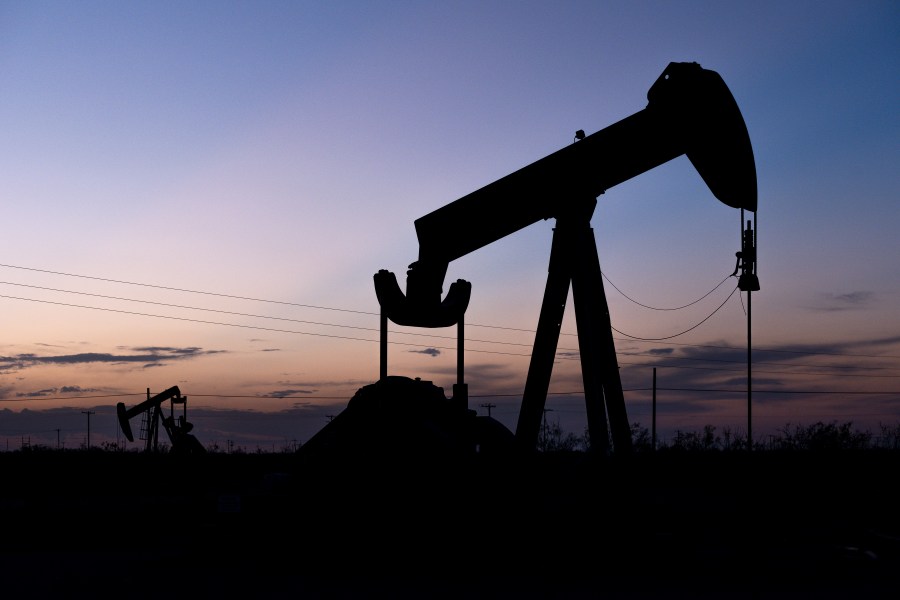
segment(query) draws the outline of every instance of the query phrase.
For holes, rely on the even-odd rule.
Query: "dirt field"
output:
[[[387,598],[893,598],[900,580],[900,519],[894,483],[900,461],[896,454],[870,451],[856,454],[665,454],[600,460],[577,454],[521,458],[479,457],[450,461],[369,456],[314,464],[288,454],[177,456],[90,452],[0,453],[0,507],[4,531],[0,567],[6,597],[66,597],[86,593],[124,597]]]

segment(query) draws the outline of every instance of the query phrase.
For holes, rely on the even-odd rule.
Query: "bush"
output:
[[[834,422],[826,424],[820,421],[811,425],[805,426],[787,424],[784,429],[780,430],[781,435],[775,437],[772,443],[773,449],[784,450],[827,451],[840,450],[856,450],[872,448],[872,434],[868,432],[863,432],[853,429],[851,421],[841,424]]]

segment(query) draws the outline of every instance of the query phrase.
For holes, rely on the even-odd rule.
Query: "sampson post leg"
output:
[[[516,440],[523,449],[533,450],[537,444],[563,317],[571,279],[568,243],[558,229],[554,227],[547,281],[521,406],[515,433]]]
[[[592,448],[606,452],[609,450],[609,432],[611,432],[613,448],[617,453],[631,452],[632,446],[630,426],[628,421],[612,332],[608,305],[603,285],[595,238],[588,221],[572,233],[577,249],[577,260],[572,283],[585,394],[586,407]]]

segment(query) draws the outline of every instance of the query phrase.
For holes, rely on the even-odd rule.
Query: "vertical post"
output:
[[[387,342],[388,320],[387,316],[383,308],[380,310],[380,372],[379,377],[381,381],[387,377]]]
[[[457,350],[457,381],[461,386],[464,382],[464,317],[461,316],[458,323]]]
[[[458,331],[457,340],[457,383],[453,385],[453,400],[459,409],[468,409],[468,395],[467,384],[464,383],[464,317],[460,316],[457,327]]]
[[[752,365],[751,354],[752,345],[751,342],[751,303],[752,291],[748,289],[747,294],[747,425],[748,451],[752,451],[752,445],[753,441],[752,434],[752,389],[751,366]]]
[[[657,372],[656,367],[653,368],[652,389],[652,450],[655,451],[657,444],[657,430],[656,426],[657,404]]]
[[[752,292],[760,289],[758,277],[756,271],[756,244],[754,238],[754,230],[750,220],[746,220],[746,228],[742,232],[742,250],[738,254],[740,260],[741,274],[738,285],[739,289],[747,292],[747,434],[748,452],[752,450],[753,441],[752,430],[752,342],[751,334],[752,328]],[[743,209],[742,211],[742,228],[743,226]]]

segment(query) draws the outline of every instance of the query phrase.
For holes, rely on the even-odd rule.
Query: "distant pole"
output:
[[[60,428],[58,428],[56,429],[57,435],[57,450],[61,449],[60,448]]]
[[[91,445],[90,440],[90,416],[96,412],[92,411],[81,411],[82,413],[87,415],[87,449],[90,449]]]
[[[652,450],[656,451],[657,439],[657,428],[656,424],[657,410],[657,372],[656,367],[653,368],[652,391]]]
[[[497,406],[491,403],[485,403],[480,405],[482,407],[487,409],[488,413],[487,417],[491,417],[491,409]]]
[[[548,446],[549,442],[549,431],[547,423],[546,414],[554,409],[544,408],[542,412],[543,412],[542,440],[542,450],[546,450]]]

